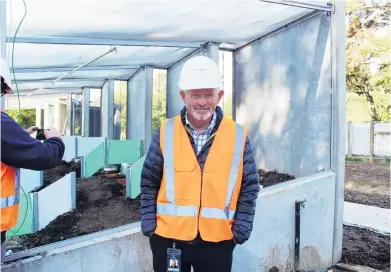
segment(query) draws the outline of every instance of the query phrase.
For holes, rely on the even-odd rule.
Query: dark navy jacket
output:
[[[144,235],[149,236],[153,233],[157,226],[156,219],[156,202],[161,182],[163,171],[163,158],[160,146],[160,127],[158,127],[154,135],[146,157],[141,175],[141,228]],[[234,223],[232,229],[235,241],[240,245],[249,239],[252,230],[255,211],[256,200],[260,189],[259,182],[259,178],[252,150],[249,139],[247,137],[244,152],[244,160],[242,184],[237,206]],[[214,139],[213,136],[203,147],[197,158],[199,165],[203,170],[209,150]],[[220,124],[223,117],[223,113],[220,107],[216,107],[217,116],[216,125],[211,134],[216,132]],[[182,122],[185,127],[185,116],[186,108],[184,107],[181,112]],[[194,141],[189,133],[189,139],[195,151]]]
[[[1,162],[11,167],[28,169],[33,170],[44,170],[56,167],[62,159],[65,151],[65,146],[61,138],[53,137],[42,142],[30,136],[30,134],[24,130],[22,126],[17,123],[8,115],[2,112],[1,115]]]

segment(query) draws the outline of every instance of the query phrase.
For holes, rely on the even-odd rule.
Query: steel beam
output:
[[[346,121],[346,36],[345,32],[346,30],[345,15],[346,9],[344,1],[336,1],[335,6],[335,12],[331,16],[331,32],[330,36],[331,40],[331,63],[332,79],[331,83],[332,93],[332,106],[331,110],[332,122],[331,164],[331,170],[336,174],[334,208],[333,255],[333,265],[337,263],[341,259],[342,253],[344,202],[345,159]]]
[[[299,18],[293,21],[275,29],[267,33],[240,46],[236,48],[235,48],[234,52],[242,49],[256,42],[260,41],[278,33],[287,29],[288,28],[293,26],[304,21],[320,14],[324,12],[325,11],[321,11],[317,10],[312,12],[311,12],[306,15]]]
[[[111,78],[106,77],[86,78],[66,78],[58,82],[52,84],[54,85],[64,83],[72,83],[85,82],[102,81],[102,82],[107,79],[118,80],[127,80],[130,78],[131,74],[127,75],[129,76],[117,77],[109,77]],[[30,79],[16,80],[18,84],[33,83],[51,83],[56,78],[43,78],[41,79]],[[14,83],[16,81],[12,80],[13,84]],[[45,89],[47,88],[46,86]]]
[[[101,135],[102,137],[106,137],[110,140],[113,139],[114,133],[114,80],[107,80],[104,84],[102,88],[101,97]]]
[[[303,2],[299,1],[283,0],[260,0],[258,1],[284,5],[310,9],[324,11],[332,11],[333,5],[332,3],[328,2],[326,6],[313,3]]]
[[[6,29],[7,24],[6,17],[6,1],[4,0],[0,0],[0,57],[4,59],[6,59]],[[5,101],[4,97],[2,98],[0,98],[0,109],[3,110],[5,109]]]
[[[14,69],[15,73],[32,73],[51,72],[68,72],[75,68],[76,67],[21,67],[17,67],[15,68]],[[78,71],[100,71],[105,70],[109,71],[118,70],[136,70],[140,68],[142,66],[138,65],[109,65],[105,66],[86,66],[79,69]]]
[[[80,94],[82,93],[82,88],[69,88],[55,89],[51,89],[45,90],[39,93],[35,93],[35,91],[39,88],[34,88],[36,89],[32,89],[24,90],[20,91],[19,96],[24,96],[39,95],[53,95],[64,94],[64,95],[69,93]],[[17,94],[12,94],[14,95],[7,95],[7,99],[8,98],[11,96],[18,96]]]
[[[4,0],[0,0],[0,57],[4,59],[6,59],[6,31],[7,27],[6,14],[6,1]]]
[[[168,67],[167,68],[167,69],[171,69],[177,65],[185,61],[201,51],[206,49],[209,45],[214,44],[219,44],[217,43],[211,42],[207,42],[203,44],[198,48],[194,50],[188,54],[176,61]]]
[[[72,94],[67,94],[66,107],[66,131],[65,135],[67,136],[71,136],[72,134],[72,125],[74,116],[72,116],[73,105],[72,100]]]
[[[69,92],[78,91],[82,89],[84,87],[77,86],[79,87],[59,87],[51,88],[53,87],[47,88],[44,89],[47,90],[50,92],[53,90],[57,90],[60,92]],[[26,94],[26,93],[31,91],[35,91],[39,89],[40,89],[40,87],[36,87],[34,88],[22,88],[19,92],[20,95]],[[10,94],[6,96],[11,96],[13,95],[17,96],[17,94]],[[46,91],[42,91],[41,94],[45,92]],[[99,87],[94,87],[97,88]]]
[[[121,40],[101,39],[79,38],[57,37],[16,37],[15,43],[20,43],[43,44],[57,44],[80,45],[86,45],[121,46],[139,46],[162,47],[189,48],[198,48],[204,42],[191,42],[157,41],[143,41]],[[13,42],[14,38],[12,37],[7,37],[7,42]]]

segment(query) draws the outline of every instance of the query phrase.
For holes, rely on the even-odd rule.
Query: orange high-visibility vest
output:
[[[242,180],[244,147],[247,134],[247,128],[227,118],[223,118],[207,157],[202,174],[194,151],[188,137],[187,132],[181,121],[180,115],[162,122],[160,132],[160,143],[164,159],[163,175],[157,201],[157,226],[155,233],[163,237],[187,241],[193,240],[200,231],[201,238],[205,241],[216,242],[233,239],[231,228],[233,222]]]
[[[19,168],[11,167],[1,162],[1,174],[1,232],[8,230],[12,228],[16,225],[18,220],[20,192],[20,172]]]

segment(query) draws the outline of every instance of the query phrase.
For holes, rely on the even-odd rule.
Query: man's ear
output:
[[[218,103],[219,103],[224,94],[224,90],[220,90],[218,93]]]
[[[181,90],[180,93],[181,99],[182,97],[183,103],[185,100],[185,91]]]

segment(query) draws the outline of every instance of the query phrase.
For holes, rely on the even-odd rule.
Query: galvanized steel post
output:
[[[345,1],[335,1],[335,10],[331,13],[332,19],[331,31],[332,55],[332,112],[333,121],[332,134],[332,152],[331,165],[332,171],[336,173],[335,198],[334,221],[333,254],[333,264],[335,264],[342,258],[342,245],[343,223],[344,199],[345,158],[346,118],[346,54],[345,49],[346,44],[345,5]]]
[[[90,116],[90,88],[88,87],[84,87],[82,91],[82,136],[87,137],[89,136]]]
[[[6,16],[6,0],[0,0],[0,54],[1,58],[6,59],[6,31],[7,27]],[[2,111],[3,110],[5,109],[5,100],[3,96],[1,99],[1,103],[0,107]]]

